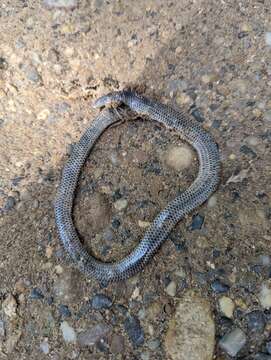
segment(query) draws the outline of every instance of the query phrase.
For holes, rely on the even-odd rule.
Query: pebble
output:
[[[58,309],[60,316],[64,318],[71,317],[72,314],[67,305],[60,304],[58,308]]]
[[[49,347],[48,340],[44,340],[40,345],[40,350],[45,354],[49,354]]]
[[[142,359],[140,360],[150,360],[150,353],[148,352],[144,352],[142,353],[140,358]]]
[[[246,315],[246,316],[248,328],[250,331],[259,333],[263,332],[263,331],[265,327],[265,319],[264,314],[260,311],[253,311]]]
[[[16,199],[14,197],[10,196],[9,195],[4,206],[4,210],[6,211],[10,211],[11,210],[15,207],[16,203]]]
[[[191,115],[195,118],[195,120],[201,123],[203,123],[205,120],[204,116],[203,116],[199,110],[200,109],[195,109],[191,111]]]
[[[60,326],[62,332],[63,338],[66,343],[72,343],[76,342],[76,338],[77,338],[75,331],[68,323],[67,321],[63,321]]]
[[[123,336],[115,334],[112,337],[110,349],[112,353],[117,354],[119,354],[123,352],[124,350],[124,340]]]
[[[229,286],[223,283],[219,280],[217,280],[219,279],[215,280],[211,283],[211,287],[214,292],[218,294],[224,293],[229,291]]]
[[[171,281],[167,286],[165,290],[168,295],[174,297],[176,294],[177,285],[176,284],[174,281]]]
[[[265,41],[267,46],[271,46],[271,32],[266,32],[265,35]]]
[[[201,229],[204,222],[204,217],[199,214],[195,214],[197,215],[193,215],[192,220],[192,222],[190,226],[190,230],[199,230]]]
[[[271,360],[271,356],[267,354],[263,353],[258,353],[251,359],[256,360]]]
[[[209,302],[202,298],[192,291],[188,291],[177,305],[175,315],[169,322],[168,329],[165,336],[165,342],[166,358],[169,358],[173,360],[199,360],[197,359],[206,360],[212,359],[215,342],[215,328],[213,319]]]
[[[125,199],[121,199],[117,200],[114,204],[115,209],[118,211],[122,211],[127,208],[128,204],[128,201]]]
[[[15,317],[17,314],[17,307],[18,305],[15,298],[12,294],[9,294],[3,302],[2,305],[2,309],[7,316],[13,318],[11,317]]]
[[[233,317],[233,313],[235,306],[232,300],[228,297],[227,297],[224,296],[219,299],[219,304],[220,310],[224,316],[228,317],[226,318],[231,318]]]
[[[0,340],[5,337],[5,326],[4,321],[0,319]]]
[[[207,204],[208,208],[214,208],[216,206],[217,202],[217,197],[216,195],[212,195],[209,199]]]
[[[43,4],[46,6],[53,8],[65,8],[72,9],[76,7],[77,7],[78,1],[79,0],[43,0]]]
[[[91,302],[92,306],[92,308],[96,310],[105,309],[109,309],[112,305],[112,299],[107,296],[103,294],[98,294],[93,297]]]
[[[82,332],[78,335],[78,343],[82,346],[89,346],[93,345],[103,338],[108,335],[112,328],[105,324],[100,324],[94,325],[94,326]]]
[[[156,339],[148,341],[147,345],[149,349],[153,351],[157,349],[158,347],[159,349],[160,343],[159,339]]]
[[[177,171],[180,171],[190,167],[193,160],[193,155],[191,150],[186,146],[177,146],[170,148],[165,155],[165,160],[166,164]]]
[[[258,295],[259,300],[261,305],[264,309],[269,309],[271,306],[271,289],[270,282],[266,282],[262,284],[261,289]]]
[[[134,316],[128,314],[127,318],[125,319],[124,326],[125,330],[128,335],[128,336],[134,347],[137,347],[143,345],[144,341],[144,333],[139,320]]]
[[[147,221],[138,220],[138,223],[139,227],[144,228],[145,228],[149,227],[151,223]]]
[[[238,352],[242,349],[246,342],[246,336],[244,332],[239,328],[236,328],[222,337],[223,338],[219,341],[219,345],[228,355],[232,356],[236,356]]]
[[[29,80],[35,83],[38,83],[41,79],[40,75],[37,70],[33,65],[28,65],[30,66],[23,66],[23,70],[28,80]]]
[[[264,114],[264,120],[268,122],[271,122],[271,110],[267,110]]]
[[[30,296],[30,299],[36,300],[40,300],[44,298],[44,296],[42,292],[39,288],[33,288],[30,293],[29,298]]]

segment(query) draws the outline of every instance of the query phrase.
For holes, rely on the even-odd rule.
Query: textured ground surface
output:
[[[220,0],[142,1],[135,2],[94,0],[36,1],[2,0],[0,6],[0,342],[0,359],[162,359],[212,359],[228,359],[232,358],[267,360],[271,358],[271,282],[270,232],[271,213],[270,156],[271,133],[271,50],[267,33],[271,31],[271,7],[268,0],[246,1]],[[154,259],[144,271],[126,282],[103,288],[90,279],[86,279],[69,265],[57,238],[53,213],[53,201],[63,165],[73,146],[96,113],[91,107],[92,100],[113,89],[121,89],[128,84],[139,85],[146,94],[174,107],[182,107],[204,125],[214,136],[221,149],[223,172],[220,187],[211,200],[180,223]],[[99,140],[82,173],[75,205],[75,223],[86,244],[97,257],[108,260],[119,259],[135,246],[154,215],[192,181],[198,169],[195,154],[189,152],[175,135],[151,122],[136,120],[108,130]],[[55,7],[57,3],[70,7],[64,9]],[[182,162],[174,156],[182,153]]]

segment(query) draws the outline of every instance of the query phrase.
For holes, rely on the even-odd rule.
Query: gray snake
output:
[[[55,202],[55,217],[59,236],[66,250],[79,270],[88,276],[96,278],[101,283],[106,284],[110,282],[123,280],[139,272],[151,258],[178,222],[187,214],[205,202],[215,190],[219,181],[220,160],[218,148],[211,135],[201,127],[199,123],[187,116],[182,112],[177,112],[167,106],[141,96],[132,91],[124,90],[123,91],[113,92],[98,99],[94,105],[97,109],[106,106],[93,121],[74,148],[69,159],[64,167]],[[118,262],[108,263],[103,262],[90,255],[81,242],[73,223],[72,215],[74,195],[81,169],[92,147],[104,130],[119,120],[118,112],[112,108],[112,104],[121,104],[125,105],[138,115],[158,122],[178,132],[179,136],[186,141],[196,150],[199,161],[199,171],[196,179],[189,187],[166,206],[156,217],[147,230],[143,238],[131,253]]]

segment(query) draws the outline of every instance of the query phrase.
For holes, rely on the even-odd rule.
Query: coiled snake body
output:
[[[205,202],[217,187],[219,180],[220,161],[218,148],[211,135],[202,128],[196,121],[191,119],[181,112],[177,112],[167,106],[143,97],[131,91],[121,91],[108,94],[97,100],[94,106],[99,107],[107,106],[116,103],[121,103],[127,106],[134,112],[140,116],[145,116],[162,124],[171,129],[177,131],[181,138],[188,142],[196,150],[199,161],[199,171],[197,177],[190,187],[168,204],[164,210],[159,213],[147,230],[143,238],[136,248],[127,256],[117,263],[105,263],[91,256],[81,242],[79,238],[73,223],[72,214],[74,195],[81,169],[92,147],[103,131],[111,125],[119,121],[119,117],[114,109],[108,108],[100,112],[75,146],[70,157],[63,170],[62,177],[55,202],[55,215],[59,236],[66,250],[78,268],[88,276],[96,278],[99,282],[106,284],[110,282],[123,280],[135,274],[144,267],[167,237],[175,225],[188,213]]]

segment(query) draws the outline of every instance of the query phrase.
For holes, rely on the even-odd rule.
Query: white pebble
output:
[[[219,305],[220,309],[224,316],[226,316],[228,318],[232,318],[233,316],[234,306],[235,308],[233,301],[228,297],[224,296],[219,299]]]
[[[63,321],[60,326],[63,336],[65,342],[70,343],[75,342],[76,340],[76,335],[75,330],[67,323],[69,322]]]
[[[165,290],[168,295],[174,297],[176,294],[176,283],[173,281],[171,281],[168,285]]]
[[[128,205],[128,201],[125,199],[121,199],[117,200],[114,204],[114,206],[117,211],[121,211],[125,209]]]
[[[44,340],[40,345],[40,349],[44,354],[48,354],[49,352],[49,345],[47,340]]]
[[[165,155],[165,161],[167,165],[173,168],[178,171],[188,168],[191,164],[193,160],[193,155],[191,150],[186,146],[175,146],[168,150],[168,151]]]
[[[260,303],[263,308],[267,309],[271,308],[271,294],[270,283],[263,283],[261,287],[261,289],[258,296]]]
[[[215,207],[217,203],[217,199],[216,195],[214,195],[210,197],[208,201],[207,205],[209,208],[213,208]]]
[[[271,32],[266,32],[265,35],[265,39],[266,45],[271,46]]]

